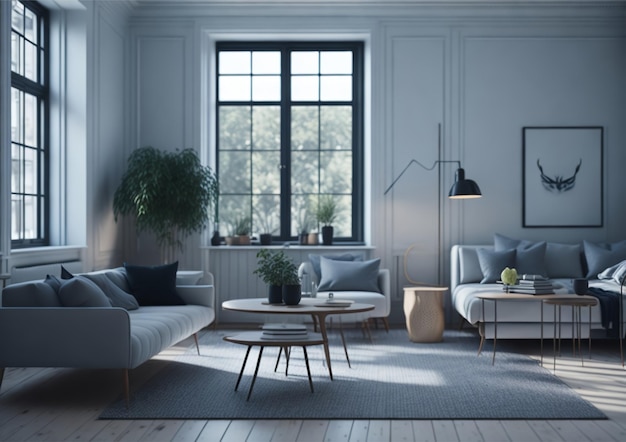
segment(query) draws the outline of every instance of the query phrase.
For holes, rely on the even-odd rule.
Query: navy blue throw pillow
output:
[[[181,305],[186,304],[176,291],[176,274],[178,266],[178,262],[170,264],[157,266],[142,266],[132,265],[125,263],[126,274],[131,292],[140,306]]]

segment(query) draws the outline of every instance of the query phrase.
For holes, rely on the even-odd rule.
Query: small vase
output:
[[[221,242],[219,231],[218,232],[217,230],[213,232],[213,235],[211,239],[211,245],[215,246],[219,246]]]
[[[322,230],[322,239],[323,245],[332,245],[333,241],[334,230],[333,226],[323,226],[321,230]]]
[[[285,305],[296,305],[300,303],[301,297],[301,284],[289,284],[282,286],[282,299]]]
[[[272,235],[269,233],[259,234],[260,245],[270,245],[272,241]]]

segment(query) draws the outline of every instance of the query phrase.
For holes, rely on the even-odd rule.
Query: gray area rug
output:
[[[278,349],[266,347],[250,401],[246,400],[259,348],[253,348],[239,390],[235,393],[234,388],[246,350],[245,346],[225,342],[221,337],[233,331],[209,331],[201,339],[201,356],[196,355],[194,346],[186,354],[173,357],[174,362],[152,360],[150,364],[164,364],[163,368],[136,391],[132,390],[132,372],[131,377],[131,402],[129,410],[121,398],[102,412],[100,419],[453,419],[607,419],[604,414],[531,358],[510,352],[500,342],[495,365],[491,364],[491,346],[489,340],[482,355],[477,357],[478,337],[448,330],[442,343],[420,344],[410,342],[405,330],[375,331],[375,340],[372,344],[356,330],[346,332],[352,369],[348,367],[338,334],[331,333],[331,357],[334,379],[330,381],[324,360],[322,347],[308,347],[315,393],[310,392],[301,348],[294,348],[287,378],[284,372],[284,357],[275,373],[274,368]]]

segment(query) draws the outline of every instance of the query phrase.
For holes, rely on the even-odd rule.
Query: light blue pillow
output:
[[[321,274],[321,278],[318,291],[358,291],[381,292],[378,283],[378,278],[380,263],[380,258],[366,261],[345,261],[328,259],[322,256],[320,260]]]
[[[517,248],[516,253],[515,265],[518,275],[529,274],[536,275],[547,276],[546,262],[545,258],[547,243],[545,242],[538,242],[526,248]]]
[[[494,250],[499,251],[504,251],[508,250],[515,249],[519,250],[528,248],[532,246],[533,242],[525,240],[514,239],[498,233],[494,234]]]
[[[480,282],[484,284],[487,283],[494,283],[500,279],[500,274],[505,267],[514,268],[517,250],[515,249],[502,251],[498,251],[481,248],[477,250],[478,257],[482,273],[483,273],[483,278]]]
[[[109,299],[112,306],[123,308],[127,310],[134,310],[139,308],[138,302],[134,296],[116,285],[109,277],[107,273],[88,273],[83,275],[84,278],[88,279],[97,285]]]
[[[552,279],[559,278],[581,278],[584,276],[582,267],[581,254],[581,248],[580,244],[565,244],[548,242],[546,250],[546,262],[547,276]]]
[[[587,279],[597,279],[599,274],[608,268],[626,259],[626,240],[610,244],[603,245],[597,244],[584,240],[583,243],[584,250],[587,267]]]
[[[59,289],[58,294],[59,299],[62,305],[66,307],[111,307],[110,301],[101,289],[95,283],[85,278],[75,277],[64,281]]]
[[[309,260],[313,267],[315,273],[321,280],[321,270],[320,259],[322,256],[327,259],[341,261],[363,261],[364,257],[363,253],[346,253],[342,254],[325,255],[313,254],[309,254]]]

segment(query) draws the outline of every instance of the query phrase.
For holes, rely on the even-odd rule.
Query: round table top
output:
[[[242,332],[232,336],[224,336],[223,339],[229,342],[246,345],[275,346],[283,346],[287,345],[292,346],[298,346],[321,345],[325,343],[320,333],[308,333],[302,336],[292,337],[276,335],[272,338],[265,336],[262,331],[249,331],[247,332]]]
[[[276,313],[281,314],[335,314],[356,313],[369,311],[374,309],[375,305],[360,303],[352,303],[347,306],[334,305],[326,303],[325,298],[302,298],[299,304],[295,305],[275,304],[269,304],[266,298],[245,298],[225,301],[221,304],[223,309],[228,310],[255,313],[259,313],[272,314]],[[339,296],[333,300],[337,302],[342,300]]]
[[[485,292],[476,294],[476,297],[480,299],[493,300],[556,300],[570,300],[591,299],[595,300],[598,298],[586,295],[579,295],[572,293],[542,294],[544,295],[525,294],[510,292],[508,293],[501,291],[499,292]]]

